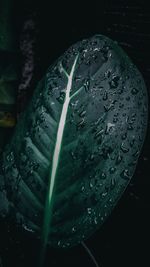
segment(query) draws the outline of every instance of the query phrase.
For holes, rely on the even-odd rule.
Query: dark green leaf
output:
[[[134,172],[145,136],[147,121],[147,93],[142,76],[127,56],[115,42],[101,35],[97,35],[89,39],[79,42],[68,49],[48,70],[45,76],[37,87],[32,100],[19,122],[11,142],[4,153],[1,180],[5,181],[5,188],[10,205],[11,215],[13,210],[16,220],[27,230],[34,231],[40,236],[43,230],[43,243],[49,242],[52,246],[68,247],[75,245],[90,236],[95,230],[99,228],[109,215],[124,191]]]

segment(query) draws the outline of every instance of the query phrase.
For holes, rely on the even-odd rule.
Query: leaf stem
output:
[[[86,245],[85,242],[81,242],[82,245],[90,257],[96,267],[100,267],[94,256],[90,250]],[[102,267],[102,266],[101,265],[101,267]]]

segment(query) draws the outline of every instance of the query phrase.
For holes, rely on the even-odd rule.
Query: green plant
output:
[[[68,247],[76,245],[86,239],[101,226],[111,212],[123,193],[133,175],[144,140],[147,124],[147,94],[145,84],[140,73],[120,47],[110,39],[100,34],[77,43],[69,48],[48,70],[44,77],[37,86],[30,104],[20,119],[13,136],[3,155],[1,176],[1,194],[5,194],[5,208],[2,215],[12,213],[17,223],[21,224],[26,230],[34,232],[40,239],[42,231],[42,259],[48,242],[53,247]]]

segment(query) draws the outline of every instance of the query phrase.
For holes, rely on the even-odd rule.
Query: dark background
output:
[[[78,41],[98,33],[106,35],[119,43],[137,66],[143,75],[149,93],[150,75],[150,9],[145,1],[118,0],[112,1],[107,0],[103,1],[88,1],[82,5],[73,0],[67,3],[62,2],[42,1],[38,4],[35,0],[31,2],[16,1],[16,5],[14,9],[16,13],[15,19],[16,29],[19,38],[25,20],[31,18],[35,24],[35,28],[33,29],[35,41],[34,48],[34,64],[32,80],[29,89],[28,97],[30,97],[37,82],[44,75],[46,68],[72,44]],[[149,120],[147,137],[133,179],[118,204],[105,224],[90,239],[85,242],[97,261],[100,267],[111,267],[109,266],[121,267],[150,266],[149,249],[149,243],[150,235],[149,226],[150,196],[149,198],[150,179],[149,175],[150,167],[150,157],[149,153],[150,143],[150,122]],[[38,256],[39,245],[37,240],[28,233],[23,232],[7,222],[1,222],[0,243],[0,253],[4,267],[11,266],[19,267],[30,266],[36,266],[36,260]],[[80,266],[91,267],[95,265],[91,260],[86,251],[81,245],[68,250],[49,249],[47,253],[46,267],[61,266],[69,267]]]

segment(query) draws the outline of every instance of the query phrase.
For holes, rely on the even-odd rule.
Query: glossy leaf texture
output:
[[[88,237],[100,227],[109,215],[123,193],[133,175],[144,140],[147,124],[147,93],[144,81],[140,73],[122,49],[113,40],[101,35],[97,35],[91,38],[81,41],[72,46],[48,69],[45,76],[38,85],[30,104],[22,116],[16,128],[13,138],[4,153],[1,171],[1,196],[5,194],[5,209],[0,212],[12,214],[17,222],[23,226],[26,230],[33,231],[40,237],[43,226],[48,229],[48,241],[51,246],[60,247],[69,247],[77,244]]]

